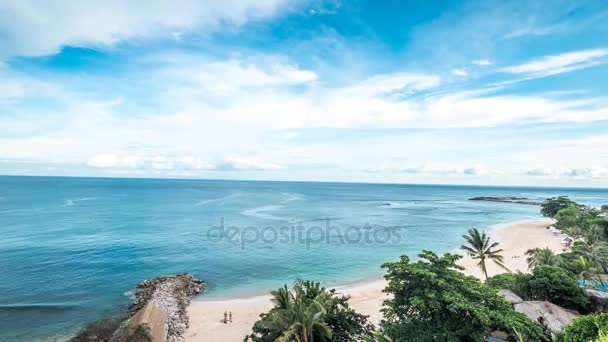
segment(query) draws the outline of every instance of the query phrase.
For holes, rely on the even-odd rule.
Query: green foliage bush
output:
[[[299,323],[305,321],[313,322],[307,317],[307,312],[317,303],[323,306],[323,310],[317,310],[315,314],[319,315],[318,323],[326,325],[331,332],[330,336],[313,333],[314,341],[329,342],[343,342],[359,340],[365,336],[372,337],[375,327],[368,321],[367,317],[354,311],[348,304],[349,297],[337,296],[334,289],[328,290],[320,285],[320,283],[311,281],[297,281],[292,290],[285,287],[272,292],[276,306],[268,312],[260,315],[260,320],[254,323],[252,335],[245,336],[245,340],[250,340],[256,342],[269,342],[277,340],[287,329],[301,329]],[[310,328],[315,329],[311,324]]]
[[[512,290],[526,300],[546,300],[565,308],[587,312],[590,301],[583,289],[579,287],[578,281],[575,275],[560,267],[556,266],[539,266],[534,269],[532,274],[519,274],[515,276],[516,281]]]
[[[564,332],[559,338],[558,342],[584,342],[593,341],[599,337],[600,330],[604,331],[608,331],[608,313],[599,313],[579,317],[569,325],[565,327]]]
[[[512,334],[516,331],[533,341],[544,341],[543,329],[538,323],[530,321],[525,315],[516,312],[495,289],[482,283],[476,278],[462,274],[455,262],[461,257],[457,255],[447,254],[440,257],[428,250],[419,255],[421,260],[414,263],[405,255],[399,261],[386,263],[382,267],[387,269],[386,277],[388,284],[385,290],[390,296],[383,305],[384,320],[382,325],[383,335],[394,341],[483,341],[493,330],[501,330]]]
[[[512,273],[502,273],[504,274],[499,274],[489,278],[486,282],[486,286],[487,285],[496,289],[499,290],[503,289],[512,290],[514,289],[517,282],[517,275]]]
[[[112,336],[117,330],[120,326],[121,322],[118,318],[105,318],[90,323],[80,330],[77,335],[70,340],[70,342],[102,342],[109,341]]]
[[[117,318],[105,318],[87,324],[77,335],[69,340],[71,342],[106,342],[110,341],[115,333],[120,329],[122,329],[117,342],[153,342],[150,334],[150,330],[148,326],[144,324],[140,324],[134,327],[129,326],[121,327],[121,320]]]
[[[544,201],[541,206],[541,214],[546,217],[554,217],[559,210],[573,206],[577,205],[575,201],[570,200],[567,196],[559,196],[555,197],[549,198]]]

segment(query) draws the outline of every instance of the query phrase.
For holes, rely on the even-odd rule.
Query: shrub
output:
[[[487,285],[494,288],[499,290],[502,289],[513,290],[517,281],[517,275],[510,273],[502,273],[504,274],[499,274],[489,278],[486,282],[486,286]]]
[[[566,196],[555,197],[549,198],[544,201],[541,206],[541,214],[546,217],[554,217],[559,210],[573,206],[576,206],[577,204]]]
[[[516,283],[513,289],[518,295],[527,300],[546,300],[565,308],[577,310],[584,312],[588,310],[590,301],[583,289],[579,287],[578,281],[575,275],[560,267],[554,266],[539,266],[534,269],[532,274],[520,274],[516,276]]]
[[[90,323],[80,330],[77,335],[70,340],[70,342],[102,342],[109,341],[112,336],[120,326],[120,320],[117,318],[105,318]]]
[[[382,267],[387,269],[386,277],[388,284],[384,291],[390,295],[383,308],[384,318],[382,329],[384,335],[394,341],[483,341],[493,330],[500,330],[513,334],[517,331],[530,340],[537,341],[545,340],[542,328],[537,322],[530,321],[525,315],[516,312],[495,289],[484,284],[476,278],[462,274],[456,262],[461,256],[449,254],[440,256],[428,251],[423,251],[418,262],[413,262],[405,255],[399,261],[386,263]]]
[[[603,331],[608,331],[608,313],[599,313],[590,315],[580,316],[569,325],[565,327],[564,332],[559,341],[566,342],[585,342],[592,341],[598,338],[600,330]]]

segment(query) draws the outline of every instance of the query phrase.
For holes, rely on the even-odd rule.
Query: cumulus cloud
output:
[[[537,77],[542,77],[571,71],[605,63],[608,61],[605,57],[608,56],[608,49],[589,49],[564,53],[556,55],[545,56],[529,62],[517,65],[502,68],[501,71],[508,73],[519,74],[526,74]]]
[[[29,0],[7,0],[0,3],[0,42],[2,54],[36,56],[56,53],[62,46],[109,46],[128,39],[171,36],[176,32],[181,32],[180,36],[193,30],[200,32],[213,31],[223,24],[227,24],[238,27],[250,21],[271,16],[281,9],[287,1],[281,0],[240,0],[232,1],[210,0],[203,1],[187,0],[177,2],[133,0],[125,2],[120,0],[92,1],[87,2],[63,0],[35,1]]]

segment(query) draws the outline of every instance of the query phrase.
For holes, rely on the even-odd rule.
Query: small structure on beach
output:
[[[513,292],[512,291],[503,289],[504,290],[500,290],[499,293],[500,294],[504,296],[507,302],[508,302],[512,305],[517,304],[523,302],[523,299]]]
[[[503,289],[498,292],[504,296],[506,301],[510,303],[515,311],[525,314],[531,320],[539,322],[545,326],[554,334],[562,331],[562,329],[580,315],[574,311],[568,310],[547,301],[525,301],[512,291]]]
[[[524,301],[513,305],[515,311],[523,313],[531,320],[540,322],[548,328],[553,334],[561,332],[566,325],[570,324],[573,320],[579,316],[577,312],[565,309],[547,301]]]

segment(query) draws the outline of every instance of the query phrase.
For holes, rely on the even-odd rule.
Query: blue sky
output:
[[[608,19],[608,4],[604,1],[323,1],[245,0],[223,1],[47,1],[7,0],[0,3],[0,174],[298,180],[423,183],[588,186],[608,186]]]

